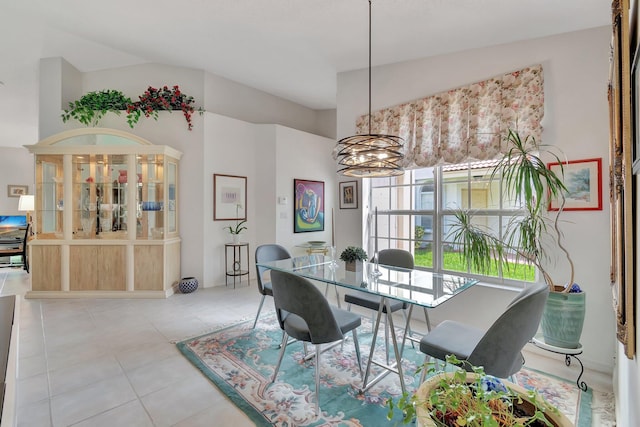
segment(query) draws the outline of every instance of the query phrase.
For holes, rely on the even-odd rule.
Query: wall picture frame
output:
[[[301,179],[294,179],[294,233],[324,231],[325,217],[325,206],[324,181],[317,181]]]
[[[609,165],[610,222],[611,228],[611,268],[610,275],[614,308],[616,316],[616,333],[618,341],[624,345],[624,353],[630,360],[636,356],[636,281],[637,273],[636,268],[635,239],[637,235],[633,228],[638,226],[637,208],[638,203],[634,195],[637,190],[632,174],[634,161],[633,140],[631,62],[630,53],[638,49],[631,48],[630,7],[628,0],[612,2],[612,35],[608,95],[610,120]]]
[[[246,220],[247,204],[247,176],[240,176],[220,174],[213,174],[213,212],[214,210],[213,221]]]
[[[340,209],[358,209],[358,181],[346,181],[339,183],[339,205]]]
[[[19,197],[23,195],[27,195],[29,190],[28,185],[7,185],[7,191],[8,197]]]
[[[564,176],[563,180],[566,187],[564,211],[598,210],[602,210],[602,158],[591,158],[593,159],[575,160],[560,163],[556,162],[548,164],[548,169],[552,171],[559,177]],[[550,198],[549,205],[549,211],[557,211],[561,208],[559,199]]]

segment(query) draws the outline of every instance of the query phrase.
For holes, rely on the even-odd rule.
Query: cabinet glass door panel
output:
[[[173,162],[168,162],[168,174],[167,178],[168,190],[168,196],[166,214],[167,212],[167,223],[168,231],[173,233],[177,231],[177,221],[176,208],[177,204],[176,197],[177,165],[177,164]]]
[[[36,172],[39,176],[36,192],[37,196],[35,206],[35,232],[42,238],[62,238],[62,227],[63,191],[62,164],[62,156],[40,156],[36,163]]]
[[[117,238],[121,234],[125,238],[127,203],[126,193],[127,179],[127,170],[126,157],[121,155],[73,155],[72,159],[73,167],[73,198],[77,203],[73,210],[73,226],[74,238],[81,239],[106,238]],[[113,232],[122,232],[117,235]]]
[[[136,236],[140,239],[164,239],[164,233],[165,190],[164,181],[164,155],[151,154],[138,156],[137,167],[137,173],[140,181],[138,195],[139,213]]]

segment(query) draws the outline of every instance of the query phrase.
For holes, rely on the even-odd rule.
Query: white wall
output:
[[[15,197],[8,197],[7,185],[29,185],[29,194],[34,194],[34,157],[24,148],[0,148],[0,215],[23,215],[26,213],[17,211],[19,198]]]
[[[224,243],[231,241],[229,233],[222,228],[234,224],[234,221],[213,221],[213,174],[219,174],[243,176],[247,176],[247,229],[243,234],[242,241],[250,242],[250,249],[254,250],[255,237],[259,230],[256,223],[256,217],[262,217],[261,206],[254,202],[256,194],[260,191],[262,179],[255,167],[256,161],[256,152],[253,148],[256,144],[256,125],[214,114],[207,114],[203,161],[205,173],[202,179],[204,183],[204,212],[202,232],[206,236],[203,251],[195,252],[191,255],[197,257],[203,256],[202,260],[204,268],[204,286],[211,286],[224,284]],[[251,251],[250,258],[254,257]],[[250,270],[252,276],[254,270]]]
[[[301,244],[311,240],[323,240],[327,242],[331,242],[331,209],[338,210],[336,203],[337,181],[335,171],[335,164],[330,155],[336,141],[331,139],[303,133],[295,130],[278,126],[277,131],[276,164],[277,171],[276,182],[276,197],[287,196],[287,205],[278,204],[276,210],[277,230],[276,235],[278,243],[286,247],[293,249],[292,253],[301,253],[301,249],[295,249],[295,245]],[[293,182],[294,178],[320,181],[324,181],[325,230],[320,232],[293,233],[294,186]]]
[[[243,85],[216,75],[206,74],[205,109],[210,112],[236,118],[247,122],[259,124],[277,124],[324,136],[333,137],[335,133],[335,122],[331,122],[331,117],[335,117],[335,110],[325,110],[321,112],[307,108],[295,103]]]
[[[277,125],[257,125],[214,114],[207,114],[204,160],[205,178],[205,210],[203,231],[206,238],[203,252],[204,276],[205,287],[225,284],[224,267],[224,243],[230,241],[229,233],[222,229],[234,221],[213,221],[213,174],[247,176],[247,229],[243,234],[242,241],[250,242],[251,274],[254,278],[253,252],[258,245],[275,242],[284,246],[294,253],[299,252],[295,245],[311,240],[330,240],[330,223],[327,219],[324,232],[293,233],[293,178],[304,178],[325,182],[325,208],[329,218],[335,195],[335,179],[334,166],[329,155],[334,140]],[[287,204],[278,204],[278,197],[287,197]]]
[[[587,291],[587,312],[582,340],[584,349],[583,360],[588,367],[605,372],[613,372],[615,349],[615,325],[609,286],[609,208],[607,203],[608,175],[608,116],[607,89],[609,48],[611,33],[610,26],[556,36],[377,67],[373,70],[372,89],[372,109],[374,110],[419,98],[539,63],[543,64],[545,84],[545,109],[543,142],[560,146],[569,159],[603,158],[603,211],[565,212],[563,227],[567,245],[573,256],[577,270],[576,281]],[[367,112],[367,69],[338,74],[337,133],[339,138],[352,134],[356,117]],[[456,299],[433,316],[475,318],[484,325],[504,306],[479,304],[473,297]],[[339,220],[340,233],[350,242],[358,242],[362,232],[362,220],[351,213],[341,213]],[[559,263],[552,268],[552,276],[563,277],[569,267]],[[504,301],[499,290],[490,290],[487,294]]]

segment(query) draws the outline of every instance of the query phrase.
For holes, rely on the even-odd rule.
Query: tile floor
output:
[[[131,299],[124,300],[96,299],[25,299],[21,301],[18,386],[18,425],[27,427],[56,426],[194,426],[231,425],[238,427],[254,425],[247,417],[231,403],[195,368],[178,352],[173,342],[197,335],[220,326],[255,316],[260,297],[253,285],[234,288],[217,287],[199,290],[191,294],[177,294],[167,299],[155,300]],[[29,276],[19,269],[2,269],[0,273],[0,295],[23,294],[29,289]],[[569,378],[575,378],[575,370],[565,367],[563,360],[547,358],[535,351],[527,354],[527,365]],[[596,393],[596,401],[611,395],[611,377],[588,371],[585,377],[590,386],[603,393]],[[415,329],[420,330],[422,325],[416,322]],[[265,307],[272,308],[267,300]]]

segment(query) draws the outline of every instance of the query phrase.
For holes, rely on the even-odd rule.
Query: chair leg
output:
[[[265,295],[262,295],[262,298],[260,302],[254,323],[252,329],[255,329],[263,304],[265,300]]]
[[[271,382],[275,382],[285,351],[286,350],[288,335],[283,330],[283,337],[281,345],[281,348],[278,361],[276,366],[274,372]]]
[[[425,359],[424,360],[422,369],[420,377],[419,384],[421,384],[424,382],[428,368],[427,364],[428,362],[429,356],[427,355],[425,355]]]
[[[362,365],[361,356],[358,339],[357,336],[357,332],[355,328],[352,331],[356,355],[359,368],[360,376],[362,382],[363,378],[363,372]]]
[[[320,376],[320,369],[321,349],[321,345],[317,344],[316,346],[315,377],[315,381],[316,403],[316,415],[318,416],[320,415],[319,402],[319,398]]]

